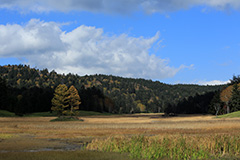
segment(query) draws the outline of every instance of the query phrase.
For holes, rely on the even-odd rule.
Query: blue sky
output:
[[[211,84],[217,84],[224,83],[230,79],[234,74],[239,76],[240,66],[239,60],[240,56],[240,1],[236,0],[210,0],[206,1],[192,0],[120,0],[116,1],[104,0],[63,0],[60,2],[56,0],[49,1],[45,0],[39,2],[35,0],[20,0],[16,1],[0,1],[0,65],[13,64],[26,64],[40,69],[47,68],[50,70],[55,70],[60,73],[76,73],[80,75],[93,74],[110,74],[119,76],[150,79],[172,84],[180,83]]]

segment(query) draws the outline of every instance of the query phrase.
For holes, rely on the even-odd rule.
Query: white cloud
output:
[[[126,34],[107,36],[102,29],[83,25],[67,33],[61,30],[59,24],[52,22],[45,22],[34,19],[23,26],[19,25],[0,25],[0,57],[11,57],[26,58],[31,66],[35,66],[42,68],[55,69],[56,71],[68,73],[76,73],[81,75],[90,74],[110,74],[128,77],[132,77],[157,79],[161,79],[174,76],[178,71],[187,67],[182,65],[178,68],[170,67],[167,60],[160,58],[153,54],[149,54],[149,50],[159,39],[160,34],[158,31],[155,36],[149,38],[141,37],[130,37]]]
[[[61,31],[56,23],[51,22],[49,23],[42,22],[34,19],[29,21],[27,25],[23,27],[19,25],[16,24],[12,25],[6,24],[8,25],[0,25],[0,55],[3,56],[7,56],[12,55],[10,56],[20,55],[24,56],[29,54],[38,53],[49,51],[52,51],[63,50],[63,46],[62,43],[60,39],[60,35]],[[52,45],[53,40],[54,41],[54,45]]]
[[[201,81],[197,82],[197,84],[202,85],[221,85],[226,84],[230,82],[229,80],[227,81],[213,80],[211,81]]]
[[[202,85],[224,85],[231,82],[230,81],[230,80],[225,81],[217,80],[209,80],[211,81],[203,80],[195,80],[191,82],[185,82],[177,81],[173,83],[176,84],[187,84]]]
[[[62,11],[70,11],[74,10],[79,11],[102,12],[109,13],[113,13],[126,14],[138,10],[142,10],[148,13],[159,12],[163,13],[164,12],[174,11],[183,9],[187,9],[196,6],[201,6],[214,8],[220,10],[226,10],[233,9],[240,10],[240,0],[180,0],[122,0],[116,0],[118,1],[110,0],[60,0],[62,1],[54,0],[43,0],[39,1],[35,0],[0,0],[0,8],[17,9],[24,11],[29,10],[37,12],[43,12],[55,10]]]

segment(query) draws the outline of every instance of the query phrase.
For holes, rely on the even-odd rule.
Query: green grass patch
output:
[[[127,154],[113,153],[107,153],[92,151],[46,151],[44,152],[16,152],[4,153],[0,153],[0,160],[25,160],[23,159],[30,160],[133,160]]]
[[[0,110],[0,117],[15,117],[15,114],[11,112],[3,110]]]
[[[231,113],[218,116],[218,118],[239,118],[240,116],[240,111],[236,111],[238,112],[233,112]]]

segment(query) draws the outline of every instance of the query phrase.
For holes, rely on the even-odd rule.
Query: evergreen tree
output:
[[[57,86],[55,90],[54,96],[52,100],[52,109],[51,107],[52,111],[58,112],[57,113],[58,116],[62,116],[62,115],[66,114],[66,108],[68,108],[69,107],[68,88],[65,84],[61,84]]]
[[[4,109],[5,106],[7,102],[7,89],[6,80],[0,77],[0,109]]]
[[[81,104],[80,100],[81,100],[77,90],[73,85],[69,88],[68,93],[68,95],[67,100],[68,98],[70,110],[69,113],[71,116],[76,115],[76,110],[80,109],[79,108],[80,103]]]
[[[15,115],[22,116],[25,114],[24,106],[23,97],[22,95],[18,95],[17,98],[17,103],[14,110],[15,114]]]
[[[168,85],[157,81],[155,82],[151,80],[137,79],[103,75],[81,76],[70,74],[65,75],[63,74],[58,74],[54,71],[50,72],[46,69],[40,70],[23,65],[9,65],[7,66],[0,66],[0,77],[6,79],[7,85],[7,105],[0,105],[5,109],[11,111],[16,107],[15,103],[18,103],[17,96],[21,94],[23,98],[21,102],[26,112],[38,112],[46,110],[50,110],[52,106],[51,101],[53,97],[54,88],[63,83],[69,86],[74,85],[74,87],[80,91],[81,103],[79,107],[83,110],[90,110],[103,112],[106,111],[119,112],[120,108],[122,112],[129,113],[133,108],[135,112],[139,112],[136,101],[140,100],[142,105],[146,106],[146,111],[156,112],[160,110],[163,111],[165,107],[161,107],[162,102],[165,101],[165,106],[169,103],[175,105],[182,101],[185,97],[189,105],[185,107],[187,111],[186,113],[199,112],[199,111],[203,112],[207,107],[202,108],[207,100],[198,97],[202,100],[193,105],[190,96],[199,95],[203,95],[208,92],[224,88],[221,86],[209,86],[187,85]],[[112,101],[111,106],[115,106],[110,109],[105,106],[109,101],[105,105],[105,99],[106,95]],[[223,96],[226,106],[231,99],[231,89],[229,93]],[[44,93],[38,93],[42,90],[31,89],[35,87],[41,88]],[[238,81],[238,77],[233,77],[234,82]],[[82,85],[85,89],[80,90]],[[0,90],[1,94],[4,90]],[[45,90],[47,86],[49,89]],[[69,109],[68,107],[63,110]],[[182,112],[179,108],[179,112]]]
[[[237,84],[240,83],[240,75],[236,76],[234,74],[232,79],[230,79],[230,85],[236,84],[237,82]]]
[[[232,96],[230,102],[230,107],[232,112],[240,110],[240,91],[237,83],[236,82],[233,86],[232,92]]]
[[[215,114],[216,116],[218,115],[220,110],[223,110],[223,106],[222,108],[223,105],[220,99],[220,91],[218,92],[216,92],[212,99],[210,103],[210,107],[208,113]]]

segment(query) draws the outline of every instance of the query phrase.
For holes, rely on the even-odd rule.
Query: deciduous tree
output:
[[[69,104],[70,109],[69,113],[71,116],[76,115],[76,110],[80,109],[79,108],[80,103],[81,104],[80,100],[81,100],[77,90],[73,85],[69,88],[68,93],[68,97],[67,97]]]
[[[239,88],[240,82],[239,84],[235,83],[234,85],[229,86],[222,91],[220,95],[220,98],[222,102],[224,102],[227,108],[227,112],[228,114],[230,110],[233,111],[239,110],[240,108],[238,110],[237,108],[239,107],[240,101],[240,93]]]
[[[229,107],[229,103],[231,99],[232,95],[232,90],[233,86],[230,86],[228,87],[223,90],[222,91],[220,94],[220,98],[222,102],[224,102],[227,108],[227,112],[228,114],[230,110]]]
[[[61,84],[57,86],[55,90],[54,96],[52,100],[52,109],[51,107],[52,111],[58,112],[57,113],[58,116],[62,116],[62,115],[66,114],[66,113],[65,109],[69,107],[69,103],[68,100],[69,102],[68,93],[68,88],[65,84]]]

